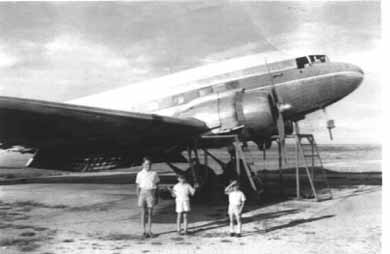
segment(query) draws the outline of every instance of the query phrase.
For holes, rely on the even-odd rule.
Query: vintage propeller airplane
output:
[[[112,168],[124,166],[139,162],[145,154],[151,155],[155,162],[162,161],[177,162],[183,160],[182,151],[195,139],[203,135],[237,134],[242,141],[254,141],[262,149],[270,146],[270,137],[276,133],[282,137],[291,131],[291,122],[303,119],[306,114],[322,109],[346,96],[358,87],[363,79],[363,71],[358,67],[349,63],[331,62],[326,55],[307,55],[301,57],[271,62],[242,58],[228,61],[174,74],[137,85],[124,87],[63,103],[8,97],[0,97],[0,136],[1,148],[5,149],[19,146],[36,151],[28,166],[80,171],[85,164],[98,157],[100,161],[109,161]],[[147,93],[141,94],[142,89]]]

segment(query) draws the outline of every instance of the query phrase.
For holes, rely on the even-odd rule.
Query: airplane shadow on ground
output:
[[[314,167],[314,169],[310,171],[314,180],[320,180],[326,178],[328,183],[332,187],[342,187],[358,185],[382,185],[382,172],[380,171],[359,172],[341,171],[336,171],[328,168]],[[260,176],[265,183],[278,183],[281,172],[284,184],[290,185],[295,185],[296,177],[296,168],[285,168],[280,171],[278,170],[270,170],[266,169],[257,171],[256,174]],[[307,181],[307,176],[305,168],[299,167],[299,173],[301,181]],[[315,173],[313,176],[313,172]]]

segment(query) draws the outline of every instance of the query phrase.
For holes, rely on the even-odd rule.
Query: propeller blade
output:
[[[287,159],[285,155],[285,128],[284,119],[281,113],[281,112],[278,113],[277,122],[277,126],[279,138],[279,140],[281,147],[281,155],[282,159],[286,164],[287,160]]]
[[[274,83],[273,77],[269,68],[266,59],[265,61],[266,66],[270,77],[270,81],[272,85],[271,92],[273,99],[274,105],[276,108],[276,123],[278,131],[280,145],[281,147],[281,155],[282,161],[287,162],[287,159],[285,155],[285,128],[284,119],[282,114],[283,108],[283,100],[278,93],[276,89],[276,87]]]

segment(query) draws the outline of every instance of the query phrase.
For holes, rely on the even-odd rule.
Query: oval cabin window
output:
[[[205,96],[212,93],[212,88],[210,87],[205,87],[207,88],[203,88],[198,91],[199,97]]]

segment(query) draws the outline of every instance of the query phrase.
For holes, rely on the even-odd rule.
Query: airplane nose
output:
[[[362,82],[364,77],[364,73],[362,69],[359,67],[355,65],[351,64],[346,64],[345,67],[346,67],[344,71],[345,71],[345,81],[344,85],[348,92],[349,93],[353,91],[359,87]]]

